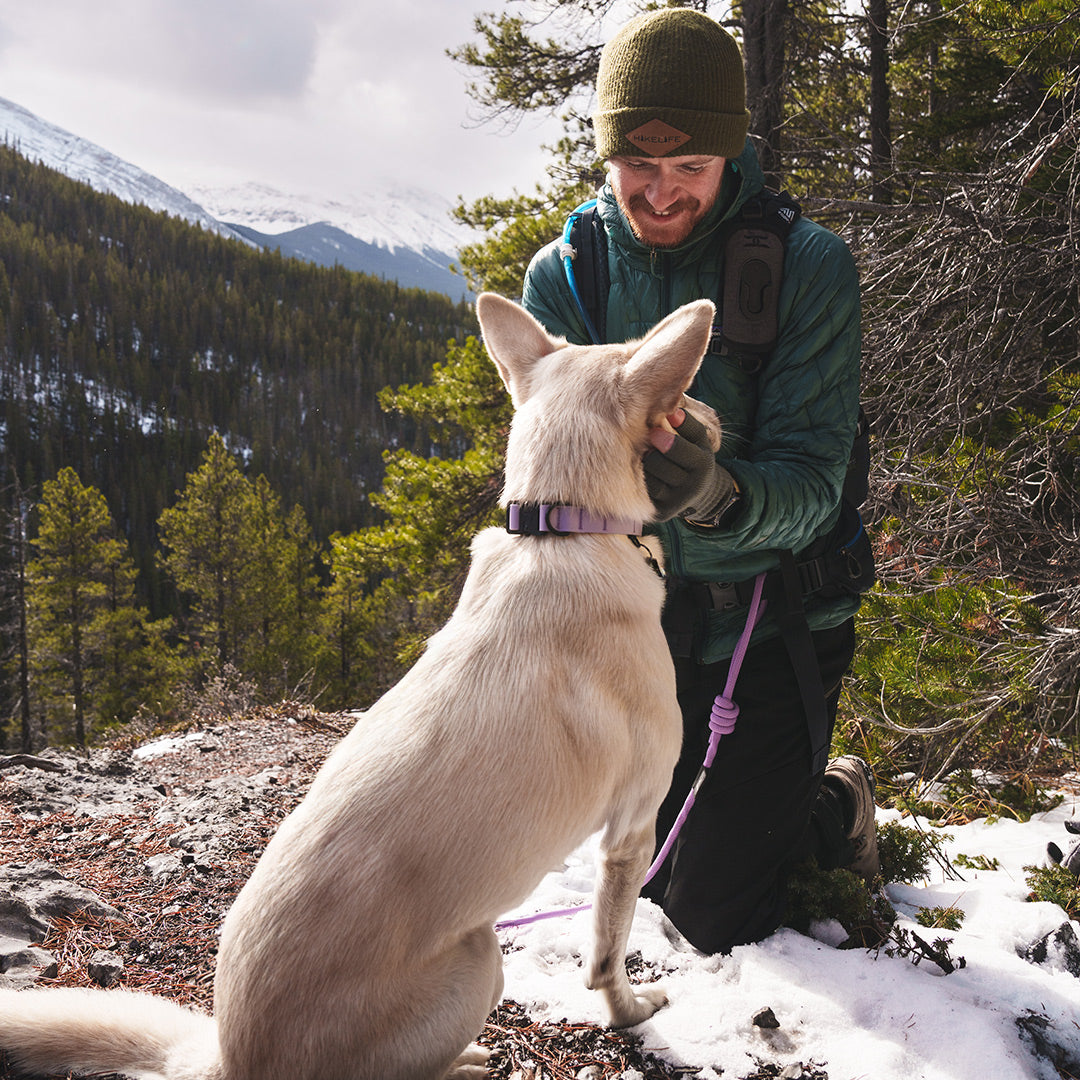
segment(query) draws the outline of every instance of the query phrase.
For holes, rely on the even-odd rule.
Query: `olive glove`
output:
[[[729,471],[716,463],[714,453],[709,447],[707,427],[688,412],[682,424],[674,435],[672,444],[666,452],[653,447],[643,458],[647,491],[656,508],[658,522],[681,516],[694,524],[714,527],[723,524],[734,509],[739,495],[734,479]]]

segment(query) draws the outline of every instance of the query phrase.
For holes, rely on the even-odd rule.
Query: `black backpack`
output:
[[[780,565],[766,584],[770,605],[799,682],[811,732],[814,771],[824,770],[828,753],[828,719],[820,673],[804,609],[805,596],[859,594],[871,588],[876,578],[872,548],[858,509],[868,495],[870,425],[860,405],[855,439],[845,478],[837,527],[798,558],[790,551],[778,551]],[[725,274],[716,302],[720,323],[713,331],[709,353],[735,355],[745,371],[760,374],[779,337],[778,298],[783,275],[785,246],[789,231],[801,215],[800,205],[789,195],[765,189],[744,203],[723,237]],[[606,234],[594,198],[575,209],[566,220],[560,252],[568,284],[593,343],[606,341],[606,310],[609,287]],[[669,583],[664,623],[673,655],[690,655],[695,634],[708,612],[747,605],[753,583]]]

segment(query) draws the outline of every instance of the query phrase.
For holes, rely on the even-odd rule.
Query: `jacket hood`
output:
[[[696,258],[698,250],[728,220],[734,216],[741,204],[764,187],[764,178],[754,145],[748,137],[738,158],[728,160],[725,167],[719,197],[683,243],[675,247],[662,249],[670,254],[676,265]],[[610,242],[624,250],[627,256],[636,262],[648,262],[654,249],[636,237],[618,205],[609,183],[605,183],[598,196],[598,208]]]

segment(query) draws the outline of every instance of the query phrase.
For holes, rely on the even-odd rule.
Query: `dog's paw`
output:
[[[464,1064],[458,1065],[456,1063],[446,1075],[445,1080],[484,1080],[488,1075],[488,1071],[485,1065]]]
[[[660,986],[634,986],[626,996],[620,996],[618,1002],[609,999],[608,1027],[631,1027],[643,1022],[668,1003],[667,993]]]
[[[483,1080],[487,1075],[486,1064],[490,1056],[490,1050],[476,1043],[472,1043],[455,1060],[447,1074],[445,1080]]]

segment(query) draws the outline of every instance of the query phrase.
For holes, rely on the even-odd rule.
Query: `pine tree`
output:
[[[311,671],[317,653],[315,547],[305,515],[299,506],[286,516],[279,496],[264,475],[248,481],[219,435],[211,436],[200,468],[189,475],[177,502],[159,516],[160,539],[166,550],[161,563],[179,591],[190,596],[190,626],[197,639],[205,637],[216,645],[215,667],[220,671],[231,664],[268,694],[288,694]]]
[[[119,578],[129,579],[132,572],[123,542],[117,538],[105,499],[95,488],[84,486],[73,469],[65,467],[53,481],[45,482],[39,508],[40,526],[33,545],[36,555],[28,567],[28,605],[30,612],[30,648],[39,694],[56,727],[67,727],[59,717],[70,707],[75,741],[85,747],[88,728],[96,712],[92,695],[106,661],[111,623],[119,616],[120,608],[110,610],[110,586]]]
[[[435,365],[432,382],[381,394],[382,406],[404,413],[432,432],[428,457],[403,448],[387,455],[384,487],[370,498],[387,516],[387,523],[334,539],[330,562],[332,582],[324,601],[324,635],[331,644],[336,665],[324,675],[350,703],[360,694],[369,701],[388,687],[417,655],[427,637],[446,620],[456,602],[467,568],[470,540],[479,527],[495,522],[511,403],[496,370],[476,338],[468,338],[464,345],[450,347],[445,363]]]
[[[314,613],[314,546],[302,508],[296,507],[288,517],[284,514],[280,498],[271,488],[265,476],[259,475],[252,489],[252,506],[243,541],[250,551],[245,592],[250,599],[240,663],[243,672],[257,680],[266,690],[288,695],[310,670],[314,655],[311,623],[305,616]]]
[[[146,607],[136,603],[136,571],[133,561],[126,556],[109,568],[106,584],[106,606],[97,619],[102,642],[95,694],[95,710],[103,722],[126,722],[144,707],[154,716],[167,715],[175,704],[178,692],[187,675],[187,665],[180,646],[174,643],[175,627],[173,618],[150,621]]]
[[[177,502],[162,512],[158,521],[160,540],[166,550],[160,561],[179,591],[190,596],[192,630],[196,637],[209,639],[214,645],[218,670],[238,659],[237,649],[248,625],[246,585],[250,582],[252,555],[245,542],[254,501],[252,487],[229,452],[220,434],[210,436],[201,466],[189,476]]]
[[[279,570],[285,589],[285,602],[279,638],[281,652],[285,659],[284,670],[291,675],[285,692],[292,692],[304,680],[312,677],[322,643],[319,633],[319,569],[321,564],[312,531],[302,507],[296,504],[284,521],[285,543],[283,560]]]
[[[370,690],[367,677],[370,673],[370,662],[376,653],[376,627],[370,615],[372,607],[368,591],[377,568],[375,552],[366,552],[360,533],[344,536],[338,534],[331,538],[328,562],[331,581],[321,599],[320,628],[323,645],[319,673],[320,682],[327,687],[329,699],[338,704],[356,703],[364,690]]]
[[[30,555],[28,532],[29,503],[14,469],[12,484],[4,491],[9,501],[0,519],[0,526],[3,543],[3,556],[0,562],[0,597],[3,613],[0,637],[4,644],[3,671],[8,684],[2,697],[12,730],[4,732],[4,743],[17,746],[27,754],[35,749],[30,692],[30,665],[27,600],[27,566]]]

